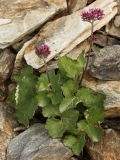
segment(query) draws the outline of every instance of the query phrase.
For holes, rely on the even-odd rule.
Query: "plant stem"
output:
[[[44,62],[46,73],[48,80],[48,81],[50,85],[50,90],[52,90],[52,88],[50,82],[50,78],[48,72],[47,64],[45,60],[44,56],[42,56]]]
[[[91,27],[91,31],[90,44],[90,48],[88,53],[87,60],[85,67],[83,70],[83,71],[79,84],[80,88],[82,83],[82,82],[85,75],[85,73],[87,69],[90,56],[91,51],[92,49],[93,43],[92,39],[93,35],[93,25],[94,21],[92,19],[92,22],[90,22],[92,26]]]

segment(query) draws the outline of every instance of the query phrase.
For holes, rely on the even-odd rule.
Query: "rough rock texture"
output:
[[[100,34],[97,33],[95,34],[97,38],[97,41],[96,39],[95,44],[99,45],[99,46],[103,47],[107,46],[120,44],[120,40],[117,39],[109,36],[105,35],[104,31],[103,34],[98,33]]]
[[[92,77],[87,73],[87,74],[84,80],[83,81],[83,86],[85,86],[92,89],[96,92],[99,92],[104,94],[105,95],[104,108],[105,117],[107,118],[111,118],[120,117],[120,81],[104,81],[98,80]]]
[[[113,20],[109,23],[107,24],[106,29],[107,34],[108,34],[115,37],[120,38],[120,15],[118,16],[116,16],[114,20]]]
[[[114,22],[114,23],[116,27],[120,27],[120,15],[118,16],[116,16]]]
[[[70,149],[66,148],[59,140],[50,138],[43,124],[39,124],[39,123],[34,125],[13,139],[11,141],[8,147],[7,154],[7,160],[66,160],[70,158],[73,154]]]
[[[6,153],[7,147],[11,139],[16,135],[14,131],[12,130],[19,125],[17,123],[14,119],[13,116],[13,108],[11,108],[8,104],[1,102],[0,103],[0,160],[6,160]]]
[[[15,55],[8,49],[6,49],[0,53],[0,83],[2,83],[7,80],[10,76],[12,72],[13,67],[15,58]]]
[[[70,51],[77,45],[83,41],[88,37],[90,36],[91,32],[91,24],[87,22],[82,21],[81,16],[80,18],[81,13],[91,7],[91,8],[98,7],[104,10],[105,12],[105,16],[101,21],[97,21],[95,22],[94,31],[99,29],[110,21],[110,19],[112,19],[117,12],[116,2],[112,1],[114,0],[108,1],[107,0],[105,1],[97,0],[89,6],[88,6],[81,10],[75,13],[65,17],[60,18],[54,22],[48,23],[44,26],[40,32],[40,36],[38,36],[37,41],[36,39],[34,44],[32,41],[32,43],[28,45],[24,51],[25,52],[24,57],[28,65],[29,65],[36,69],[40,68],[44,64],[42,60],[36,55],[35,54],[35,46],[37,46],[42,44],[45,42],[49,47],[50,45],[51,53],[46,60],[47,62],[57,55],[60,54],[66,54]],[[52,31],[51,29],[52,27]]]
[[[24,43],[25,43],[31,39],[31,37],[32,39],[34,35],[35,35],[33,31],[33,34],[28,35],[24,37],[24,38],[17,42],[12,45],[13,49],[17,52],[19,52],[19,50],[23,47]]]
[[[107,129],[106,131],[105,129],[104,135],[100,138],[99,142],[95,143],[94,143],[90,140],[88,140],[86,145],[86,149],[91,158],[91,160],[119,160],[120,158],[120,150],[119,152],[120,146],[120,131],[109,129]]]
[[[82,51],[85,50],[85,54],[86,53],[89,51],[90,45],[88,40],[87,40],[83,42],[78,45],[65,56],[67,56],[72,58],[73,59],[77,59],[77,58]],[[59,55],[58,57],[54,57],[56,58],[52,60],[48,63],[48,68],[49,70],[55,68],[53,69],[58,68],[57,64],[57,60],[55,59],[58,59]],[[39,72],[45,72],[45,68],[43,65],[43,67],[39,69]],[[65,54],[63,52],[63,55],[62,54],[59,56],[62,56]],[[19,71],[17,69],[15,73]]]
[[[120,45],[115,45],[113,46],[108,46],[100,50],[100,52],[95,52],[93,58],[92,56],[90,64],[89,69],[89,73],[93,76],[99,79],[104,80],[120,80]]]
[[[8,94],[7,89],[7,85],[3,84],[5,83],[0,83],[0,102],[3,102],[7,96]]]
[[[120,14],[120,0],[115,0],[118,4],[118,14]]]
[[[27,34],[32,32],[34,30],[39,27],[43,24],[48,20],[50,19],[56,14],[66,9],[67,5],[65,0],[45,0],[47,1],[41,0],[36,0],[32,1],[28,0],[10,0],[8,4],[8,1],[6,0],[1,0],[0,3],[1,8],[0,11],[0,48],[4,48],[19,40]]]
[[[117,118],[107,119],[104,120],[104,124],[107,125],[108,128],[111,128],[116,130],[120,130],[120,117]]]
[[[34,38],[27,42],[19,52],[17,56],[16,61],[18,61],[18,57],[19,57],[23,55],[28,65],[32,66],[33,68],[38,69],[44,65],[43,61],[36,55],[35,54],[35,47],[45,42],[49,47],[50,45],[51,53],[46,60],[47,62],[58,55],[64,53],[64,55],[71,51],[74,48],[88,37],[90,36],[91,30],[91,24],[87,22],[82,21],[81,16],[80,18],[81,13],[89,8],[99,7],[105,11],[105,17],[100,21],[96,21],[95,24],[94,30],[98,30],[99,29],[106,24],[116,15],[117,11],[117,6],[116,8],[117,3],[112,0],[109,1],[107,0],[101,2],[101,0],[97,0],[89,6],[88,6],[81,10],[75,13],[58,19],[53,22],[49,23],[48,23],[41,29],[39,34],[34,37]]]
[[[71,0],[68,0],[67,4],[68,6],[68,13],[70,14],[76,11],[85,7],[87,3],[87,0],[73,0],[75,1]]]
[[[93,2],[94,1],[96,0],[88,0],[87,3],[89,4]]]

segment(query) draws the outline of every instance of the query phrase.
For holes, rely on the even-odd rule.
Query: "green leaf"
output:
[[[80,133],[81,132],[76,129],[71,129],[67,131],[69,132],[68,133],[72,135],[78,136]]]
[[[85,56],[85,51],[84,49],[78,57],[77,60],[78,64],[81,69],[81,71],[82,71],[87,61],[87,58]]]
[[[75,154],[79,156],[80,154],[83,150],[83,148],[85,144],[85,134],[83,131],[79,137],[78,137],[76,142],[73,144],[72,149],[72,150],[74,153]]]
[[[6,102],[12,104],[14,107],[16,105],[15,96],[15,91],[14,91],[12,92],[11,92],[7,98]]]
[[[78,120],[79,112],[74,109],[70,109],[60,114],[60,116],[62,120],[64,126],[66,130],[75,129],[76,127],[76,121]]]
[[[33,97],[30,99],[28,98],[27,100],[27,96],[25,100],[24,101],[22,96],[21,100],[22,99],[21,101],[18,101],[18,103],[16,107],[16,109],[17,109],[21,112],[25,114],[26,117],[28,117],[28,119],[32,118],[34,114],[36,109],[38,108],[38,104],[36,98],[37,97]]]
[[[65,76],[69,77],[74,79],[77,78],[78,74],[79,75],[81,71],[81,69],[76,60],[72,60],[72,59],[66,56],[62,56],[64,57],[60,57],[58,61],[58,66],[60,70],[62,75]]]
[[[96,50],[96,52],[100,52],[100,50],[95,44],[94,46],[93,44],[92,49],[95,53]]]
[[[49,72],[51,87],[52,85],[52,91],[56,92],[55,91],[59,89],[57,88],[60,88],[59,82],[60,76],[59,74],[55,75],[55,71],[54,70],[50,70]]]
[[[76,96],[78,97],[78,101],[81,102],[83,102],[83,105],[87,107],[91,107],[96,109],[96,108],[102,111],[103,111],[104,107],[103,105],[104,101],[104,96],[103,95],[99,93],[95,94],[93,92],[90,88],[80,88],[77,93]]]
[[[16,103],[15,105],[16,111],[15,109],[15,114],[18,120],[25,125],[28,125],[28,120],[33,117],[35,111],[38,107],[36,96],[36,93],[35,86],[38,78],[34,75],[33,76],[32,69],[32,68],[28,66],[28,67],[23,68],[20,75],[15,75],[15,79],[17,84],[15,96]],[[23,114],[23,118],[22,116]]]
[[[16,110],[14,114],[14,116],[18,121],[20,123],[28,127],[29,125],[28,117],[26,116],[25,115],[25,114],[18,110]]]
[[[103,133],[103,129],[100,127],[96,127],[91,124],[89,124],[84,120],[82,120],[78,122],[77,125],[79,131],[85,131],[88,135],[94,142],[98,142],[98,141],[100,137]]]
[[[38,105],[42,107],[47,106],[48,106],[49,102],[50,102],[50,100],[47,96],[48,92],[47,90],[42,90],[44,91],[40,91],[37,93],[37,97]]]
[[[65,83],[63,85],[61,88],[62,88],[64,96],[67,98],[69,98],[73,97],[75,92],[77,92],[78,88],[78,86],[77,81],[70,79],[72,80],[69,80]]]
[[[49,119],[48,118],[45,126],[48,131],[50,136],[53,138],[62,137],[64,132],[65,132],[66,129],[65,129],[63,124],[61,120],[53,118]]]
[[[48,81],[48,78],[46,74],[42,74],[38,80],[36,87],[36,89],[39,93],[39,91],[49,90],[50,89],[50,85]]]
[[[63,133],[68,130],[71,129],[77,128],[76,127],[76,122],[78,118],[79,112],[73,109],[71,109],[65,112],[60,114],[60,119],[55,118],[51,118],[47,120],[46,125],[46,130],[47,128],[50,135],[51,136],[54,138],[61,137],[62,137]]]
[[[87,126],[88,124],[86,120],[80,120],[77,124],[78,130],[81,131],[86,131]]]
[[[59,107],[59,109],[61,113],[71,108],[75,108],[76,106],[77,101],[76,97],[71,97],[73,98],[64,98]]]
[[[52,91],[49,92],[47,96],[50,98],[54,106],[55,105],[61,103],[62,99],[63,99],[62,90],[59,83],[60,78],[60,74],[55,75],[54,70],[51,70],[49,73],[51,85]]]
[[[103,129],[100,127],[94,127],[93,125],[89,124],[88,123],[86,130],[86,131],[88,135],[94,142],[98,142],[98,141],[100,137],[103,133]]]
[[[78,139],[74,136],[70,135],[68,136],[66,136],[63,141],[64,145],[69,148],[72,148],[73,147],[73,143],[74,145],[77,140]]]
[[[55,117],[60,115],[59,109],[58,105],[54,105],[50,104],[47,106],[42,108],[42,113],[44,117],[49,117],[47,118],[51,117]]]
[[[62,75],[60,70],[58,69],[57,73],[59,76],[59,82],[60,86],[61,86],[68,81],[69,78],[65,76]]]
[[[48,93],[47,98],[48,96],[51,100],[53,105],[55,105],[61,103],[61,102],[63,98],[62,94],[62,90],[60,89],[61,90],[56,90],[56,92],[51,91],[51,92]]]
[[[85,113],[86,116],[85,117],[88,123],[90,123],[94,125],[100,123],[104,121],[104,113],[97,109],[90,109],[92,110],[87,110]]]
[[[81,155],[80,154],[83,150],[83,148],[85,144],[85,133],[84,132],[80,132],[82,133],[78,135],[80,136],[76,137],[72,135],[69,135],[65,137],[63,141],[64,145],[72,149],[73,153],[77,155]]]

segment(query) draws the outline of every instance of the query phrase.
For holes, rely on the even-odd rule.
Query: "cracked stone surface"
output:
[[[91,59],[88,71],[89,71],[89,72],[93,77],[103,80],[109,80],[120,81],[120,45],[110,45],[112,46],[107,46],[100,50],[100,52],[94,52],[94,54]]]
[[[36,0],[32,1],[28,0],[10,0],[8,4],[8,1],[6,0],[1,0],[0,3],[0,44],[0,48],[4,48],[19,40],[27,34],[30,33],[40,26],[48,20],[49,20],[56,14],[66,9],[67,5],[65,0]]]
[[[60,141],[56,139],[52,139],[48,134],[43,124],[38,123],[32,126],[28,129],[17,136],[13,139],[11,141],[8,147],[7,154],[7,160],[66,160],[70,158],[73,154],[70,149],[69,149],[63,145]]]

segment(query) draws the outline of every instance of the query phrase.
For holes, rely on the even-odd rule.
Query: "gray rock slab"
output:
[[[19,40],[27,34],[30,33],[40,26],[48,20],[52,18],[55,14],[62,11],[66,9],[66,1],[64,0],[45,0],[47,1],[41,0],[17,0],[10,0],[8,3],[8,0],[1,0],[0,3],[0,48],[4,48]]]
[[[107,1],[109,0],[100,1],[102,0],[98,0],[96,1],[90,5],[70,15],[66,16],[64,16],[54,21],[45,24],[43,28],[40,31],[38,35],[24,45],[22,49],[19,52],[16,58],[17,62],[20,57],[18,56],[20,55],[24,55],[24,59],[26,60],[27,64],[31,66],[36,69],[38,69],[44,65],[42,58],[40,58],[36,55],[35,54],[35,49],[36,47],[45,43],[50,47],[51,53],[46,59],[46,62],[48,62],[52,59],[57,56],[65,55],[69,52],[79,44],[89,37],[91,33],[91,24],[82,20],[80,15],[81,15],[83,11],[87,11],[90,8],[99,8],[103,9],[105,13],[105,17],[101,20],[99,21],[95,21],[94,26],[94,31],[98,30],[105,25],[116,15],[117,11],[117,3],[113,0]]]
[[[94,52],[94,56],[91,59],[91,61],[89,67],[89,73],[93,76],[99,79],[104,80],[120,80],[120,45],[114,45],[112,46],[108,46],[100,50],[100,52]]]
[[[52,139],[48,134],[43,124],[42,124],[39,123],[32,126],[28,129],[17,136],[13,139],[11,141],[8,147],[7,154],[7,160],[66,160],[70,158],[73,154],[70,149],[66,148],[60,141],[56,139]]]

